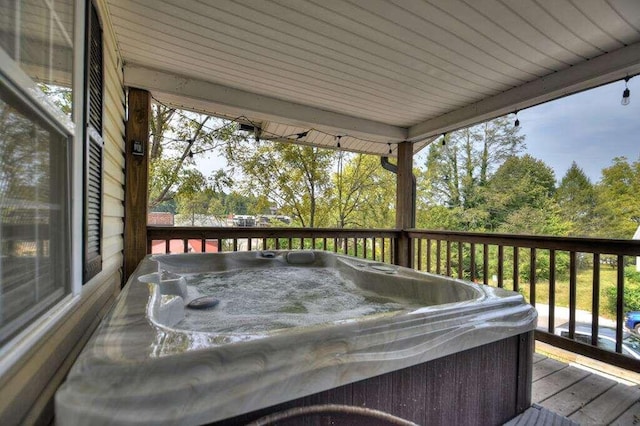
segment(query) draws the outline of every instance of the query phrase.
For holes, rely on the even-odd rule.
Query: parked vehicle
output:
[[[598,332],[597,345],[599,348],[614,352],[616,347],[616,329],[604,326],[599,326]],[[622,341],[622,354],[632,357],[636,359],[640,359],[640,337],[624,331]],[[574,340],[587,344],[591,344],[591,324],[585,323],[576,323],[576,327],[574,335]],[[565,323],[555,328],[555,334],[564,337],[569,338],[569,324]]]
[[[640,311],[630,311],[626,313],[624,325],[630,330],[636,333],[636,334],[640,334]]]

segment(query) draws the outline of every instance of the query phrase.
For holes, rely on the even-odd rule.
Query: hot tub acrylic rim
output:
[[[56,397],[56,409],[61,421],[84,421],[90,419],[92,424],[108,424],[124,422],[130,424],[198,424],[220,420],[310,394],[438,358],[534,330],[537,313],[530,305],[525,304],[521,295],[485,286],[479,287],[494,297],[487,297],[481,303],[469,304],[460,308],[438,309],[369,321],[361,321],[305,331],[297,335],[281,334],[236,344],[228,344],[154,357],[145,342],[158,333],[158,329],[145,317],[153,285],[130,282],[99,328],[81,353]],[[112,389],[105,379],[128,386],[132,381],[138,386]],[[140,275],[153,271],[143,261],[134,274]],[[187,379],[182,375],[183,371],[190,373]]]

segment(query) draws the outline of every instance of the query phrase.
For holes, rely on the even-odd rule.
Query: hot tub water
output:
[[[363,290],[334,270],[320,267],[289,267],[279,268],[235,270],[226,272],[215,272],[183,275],[187,283],[189,299],[209,295],[221,301],[218,306],[209,310],[185,310],[185,317],[175,328],[218,333],[255,333],[352,319],[369,315],[406,309],[412,302],[391,299]]]

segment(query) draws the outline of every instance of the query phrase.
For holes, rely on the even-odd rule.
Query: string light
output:
[[[630,90],[628,87],[628,82],[631,78],[627,76],[624,80],[625,82],[625,89],[622,96],[621,105],[625,106],[629,105],[630,101]]]
[[[518,117],[518,110],[516,110],[515,113],[516,119],[514,125],[514,127],[519,127],[520,125],[520,121]]]
[[[254,137],[256,141],[265,140],[272,140],[284,142],[295,142],[308,136],[312,131],[320,134],[338,139],[337,144],[337,148],[341,148],[341,143],[340,139],[343,137],[349,137],[349,135],[336,135],[320,130],[314,128],[301,132],[285,136],[271,132],[260,128],[260,124],[255,122],[243,115],[232,118],[219,117],[225,120],[231,120],[218,128],[214,128],[203,125],[197,120],[190,117],[180,112],[180,110],[170,107],[153,96],[152,97],[153,100],[166,108],[175,110],[176,114],[210,132],[215,133],[219,132],[224,129],[240,123],[240,130],[249,131],[248,127],[252,126],[254,131]],[[354,137],[356,139],[364,142],[375,143],[381,143],[381,141]],[[212,149],[204,149],[192,153],[197,154],[207,151]],[[388,143],[390,155],[392,152],[391,143]],[[180,141],[178,140],[162,137],[165,140]],[[204,112],[199,114],[208,114]]]
[[[446,144],[446,137],[447,133],[446,132],[442,134],[442,143],[441,141],[442,146],[445,146]]]

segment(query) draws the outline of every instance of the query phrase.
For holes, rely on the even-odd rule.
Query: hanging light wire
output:
[[[247,123],[257,129],[259,129],[260,139],[265,140],[272,140],[286,142],[295,142],[307,138],[310,133],[313,132],[334,138],[350,137],[341,133],[341,135],[329,133],[315,128],[311,128],[305,131],[288,135],[280,135],[261,128],[259,124],[253,121],[245,115],[241,115],[233,118],[229,118],[219,117],[225,120],[229,120],[229,122],[217,128],[213,128],[202,124],[202,128],[214,133],[218,132],[239,123]],[[152,96],[152,99],[158,104],[175,111],[177,115],[198,125],[201,125],[199,121],[180,112],[180,110],[166,104]],[[366,142],[378,144],[382,141],[350,136],[355,139]],[[389,149],[391,155],[391,143],[388,143]],[[206,151],[206,150],[194,152],[194,154]],[[203,111],[201,114],[206,115]]]

